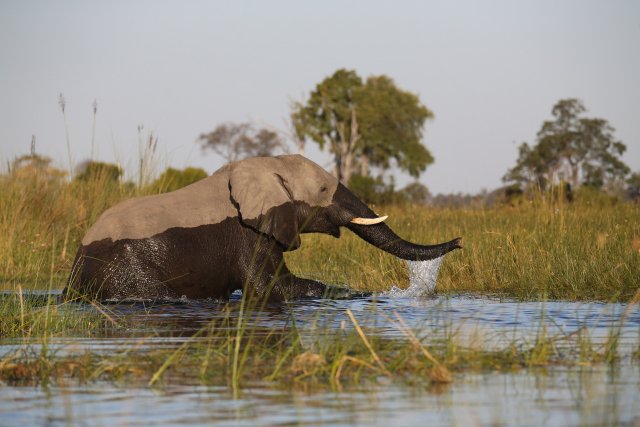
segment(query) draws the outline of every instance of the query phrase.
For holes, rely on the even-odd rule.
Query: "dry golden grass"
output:
[[[402,237],[418,243],[437,243],[462,235],[465,248],[447,255],[437,286],[441,292],[503,293],[518,298],[628,300],[639,287],[640,267],[640,208],[638,204],[619,202],[598,196],[580,197],[579,193],[574,203],[558,203],[540,198],[534,202],[524,202],[516,206],[503,206],[487,209],[437,209],[420,206],[392,206],[375,208],[381,213],[389,214],[388,224]],[[16,290],[18,285],[25,289],[59,289],[64,286],[78,244],[85,231],[105,209],[121,200],[154,191],[150,188],[140,190],[131,185],[112,182],[106,176],[87,181],[69,182],[32,177],[0,176],[0,234],[0,289]],[[404,262],[371,246],[345,229],[340,239],[318,234],[304,235],[302,248],[285,256],[289,267],[296,273],[330,283],[350,286],[355,289],[377,291],[407,284],[407,270]]]
[[[462,235],[464,250],[451,252],[445,259],[438,282],[440,292],[462,292],[499,293],[522,299],[542,298],[575,300],[592,299],[607,301],[630,299],[640,287],[640,249],[640,205],[630,203],[612,203],[592,198],[560,206],[549,203],[525,203],[516,207],[506,206],[484,209],[435,209],[418,206],[407,207],[393,206],[376,209],[389,215],[388,224],[402,237],[418,243],[437,243]],[[302,249],[287,255],[288,264],[293,271],[338,284],[346,284],[357,289],[376,290],[388,289],[392,284],[407,286],[407,269],[403,262],[368,245],[346,229],[339,241],[328,236],[304,235]]]

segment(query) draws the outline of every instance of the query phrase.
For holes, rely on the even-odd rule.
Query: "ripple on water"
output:
[[[482,348],[501,347],[515,342],[530,345],[542,329],[550,336],[567,337],[584,328],[594,344],[606,342],[612,332],[619,333],[619,351],[624,360],[611,369],[605,365],[590,367],[549,367],[542,373],[526,370],[514,373],[464,374],[438,393],[391,385],[376,390],[318,393],[260,389],[246,391],[239,398],[231,396],[227,388],[192,387],[184,386],[160,392],[148,389],[114,388],[111,384],[97,383],[84,387],[46,390],[30,387],[0,387],[0,425],[119,425],[173,424],[178,425],[282,425],[307,424],[332,426],[347,425],[526,425],[605,425],[634,424],[640,420],[640,409],[636,402],[640,373],[637,365],[628,363],[630,354],[639,348],[640,307],[620,303],[541,301],[524,302],[475,296],[433,296],[440,260],[410,264],[410,287],[371,297],[346,300],[306,300],[285,304],[268,305],[262,310],[245,308],[242,314],[251,326],[265,331],[288,330],[294,321],[303,345],[312,348],[324,338],[335,339],[335,330],[353,327],[346,312],[351,310],[368,335],[407,339],[391,320],[394,312],[402,316],[410,327],[430,339],[452,332],[458,340],[476,340]],[[203,326],[229,327],[225,320],[240,315],[238,295],[229,304],[215,301],[189,301],[149,304],[143,303],[113,304],[106,307],[120,325],[102,336],[52,337],[47,346],[53,351],[83,352],[87,349],[107,353],[133,347],[138,351],[163,346],[179,346]],[[0,355],[26,345],[23,339],[1,339]],[[82,311],[95,310],[91,305],[67,304],[64,309]],[[155,408],[151,412],[140,408]]]
[[[637,425],[640,420],[640,408],[637,404],[638,369],[628,366],[610,370],[607,366],[586,368],[582,367],[565,368],[552,366],[542,373],[533,370],[499,373],[471,373],[458,378],[451,384],[428,390],[394,385],[370,385],[341,392],[253,388],[248,388],[235,398],[226,387],[168,385],[159,390],[117,387],[100,382],[80,387],[51,387],[47,390],[31,387],[0,387],[0,424],[10,426],[45,425],[53,426],[76,425],[192,425],[239,426],[305,425],[324,426],[382,426],[517,425],[521,426],[610,425]]]

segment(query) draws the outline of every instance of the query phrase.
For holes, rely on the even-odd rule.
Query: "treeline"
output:
[[[379,176],[375,178],[361,175],[353,175],[350,181],[351,190],[370,205],[420,205],[447,208],[484,208],[502,205],[517,205],[543,199],[562,202],[571,202],[578,199],[610,204],[625,201],[640,201],[640,181],[638,174],[633,174],[628,185],[613,192],[585,185],[579,186],[574,190],[570,184],[548,186],[543,191],[538,187],[530,187],[525,191],[518,185],[510,185],[491,191],[484,190],[477,194],[469,194],[457,193],[432,195],[426,186],[418,182],[414,182],[397,190],[392,176],[386,180]],[[93,161],[85,161],[79,165],[73,178],[69,180],[67,171],[52,166],[52,159],[35,153],[19,157],[10,164],[8,174],[4,178],[31,182],[35,185],[44,184],[85,183],[94,188],[118,186],[123,194],[156,194],[174,191],[204,178],[209,175],[201,168],[188,167],[183,169],[167,168],[156,178],[141,186],[137,182],[125,180],[122,168],[116,164]]]
[[[504,174],[505,187],[473,195],[453,194],[432,196],[427,187],[417,181],[420,176],[435,159],[423,142],[423,129],[426,122],[434,117],[433,112],[423,105],[416,94],[402,90],[387,76],[371,76],[364,80],[353,70],[340,69],[316,85],[306,100],[292,103],[288,132],[279,132],[265,128],[257,129],[248,123],[219,125],[211,132],[202,134],[199,140],[204,150],[212,150],[230,161],[254,155],[270,155],[289,151],[287,140],[292,141],[299,153],[304,153],[306,144],[314,143],[331,154],[333,174],[364,200],[373,204],[410,203],[443,206],[486,206],[498,203],[515,203],[544,195],[556,198],[559,193],[569,202],[579,194],[600,194],[621,199],[637,199],[640,195],[640,173],[633,173],[621,158],[627,146],[615,137],[615,131],[606,119],[586,116],[587,110],[582,101],[572,98],[559,100],[551,109],[552,119],[543,122],[534,142],[520,144],[516,164]],[[415,178],[415,182],[402,189],[396,188],[393,172],[399,170]]]
[[[626,150],[626,145],[615,137],[614,129],[606,119],[585,116],[587,110],[582,101],[574,98],[559,100],[552,108],[552,119],[543,122],[533,145],[525,142],[520,145],[518,158],[514,167],[508,170],[503,178],[504,182],[510,184],[508,190],[514,193],[548,192],[560,187],[570,197],[578,189],[587,188],[613,195],[637,198],[640,192],[640,173],[631,173],[630,168],[622,161],[622,156]]]
[[[117,185],[128,191],[141,190],[146,194],[161,193],[174,191],[204,178],[209,175],[201,168],[188,167],[182,170],[169,167],[156,178],[148,183],[142,184],[124,180],[124,174],[122,168],[118,165],[110,163],[95,161],[85,161],[77,166],[75,175],[71,178],[71,182],[100,182],[104,185]],[[33,152],[30,154],[19,157],[9,164],[8,177],[13,179],[34,181],[34,184],[42,183],[53,184],[66,182],[69,174],[67,171],[53,167],[51,158]]]
[[[427,186],[419,182],[420,175],[436,160],[423,142],[424,123],[434,118],[434,113],[422,103],[418,95],[398,87],[390,77],[383,75],[362,78],[353,70],[339,69],[316,85],[303,100],[292,102],[286,130],[249,123],[221,123],[209,132],[202,133],[196,140],[204,152],[211,151],[229,162],[253,156],[267,156],[295,152],[304,154],[307,144],[312,143],[331,154],[331,172],[368,204],[419,204],[456,207],[469,206],[489,206],[502,203],[512,204],[542,196],[570,201],[581,195],[601,194],[622,200],[640,198],[640,172],[633,173],[622,158],[627,146],[616,138],[614,129],[606,119],[589,117],[585,106],[580,100],[573,98],[559,100],[551,110],[552,119],[543,122],[533,143],[524,142],[519,146],[516,164],[505,172],[503,188],[474,195],[456,194],[432,195]],[[83,181],[95,178],[157,193],[175,190],[205,177],[207,173],[200,168],[167,169],[157,177],[153,175],[158,138],[152,133],[143,135],[143,126],[138,126],[140,158],[136,182],[123,182],[123,170],[117,165],[92,160],[83,163],[72,171],[71,146],[67,130],[68,171],[52,168],[51,159],[35,154],[35,136],[30,154],[16,159],[10,166],[10,174],[17,176],[33,175],[55,180],[68,179]],[[397,188],[394,174],[397,170],[407,174],[416,180],[403,188]],[[59,100],[61,111],[65,114],[66,101],[61,93]],[[98,104],[93,103],[94,130]],[[91,136],[91,150],[93,159],[95,134]]]

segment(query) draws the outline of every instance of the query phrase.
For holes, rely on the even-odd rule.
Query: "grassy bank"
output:
[[[463,235],[465,248],[448,255],[443,265],[438,284],[440,292],[467,292],[498,293],[521,299],[542,298],[577,300],[587,299],[628,301],[640,286],[640,206],[593,195],[582,197],[578,196],[573,203],[559,203],[543,198],[513,206],[504,206],[487,209],[437,209],[419,206],[398,206],[376,207],[377,211],[391,215],[387,222],[401,236],[416,242],[433,243]],[[138,189],[132,186],[111,182],[107,176],[69,183],[47,179],[0,176],[0,209],[0,290],[61,289],[64,285],[78,244],[86,230],[106,208],[126,198],[152,193],[158,189]],[[287,255],[287,263],[294,272],[330,283],[343,284],[359,290],[385,290],[392,285],[407,286],[407,275],[405,263],[368,245],[345,229],[340,239],[322,235],[304,235],[302,248]]]

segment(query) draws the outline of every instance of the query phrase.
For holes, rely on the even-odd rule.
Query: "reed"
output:
[[[339,314],[345,321],[340,328],[333,327],[334,321],[326,321],[328,313],[319,308],[317,315],[317,324],[311,329],[300,329],[289,324],[281,327],[261,327],[257,321],[247,317],[265,314],[256,309],[247,309],[240,315],[240,302],[222,307],[223,314],[188,337],[169,346],[156,346],[142,338],[128,341],[117,349],[106,353],[88,349],[82,352],[59,352],[47,346],[47,340],[59,334],[76,335],[111,336],[122,327],[106,321],[99,311],[74,308],[79,319],[103,319],[102,327],[90,329],[83,323],[61,327],[55,313],[68,306],[49,303],[38,307],[27,306],[28,310],[50,313],[44,329],[32,329],[31,340],[25,340],[19,349],[0,358],[0,380],[9,384],[80,384],[92,381],[113,381],[128,386],[161,387],[165,384],[198,384],[224,386],[235,392],[258,384],[279,387],[296,387],[341,390],[345,387],[379,383],[382,377],[388,382],[426,386],[455,382],[458,374],[467,372],[508,371],[554,366],[584,366],[599,363],[617,364],[621,360],[619,347],[610,340],[598,343],[575,336],[589,336],[588,331],[582,330],[558,336],[549,336],[542,323],[538,332],[530,342],[520,340],[488,346],[479,341],[474,343],[455,332],[451,323],[429,328],[410,327],[397,313],[388,313],[397,334],[393,337],[381,336],[365,317],[377,313],[359,313],[358,318],[348,310]],[[8,310],[20,310],[6,303],[0,306],[0,314],[4,316]],[[612,326],[611,336],[619,331]]]

